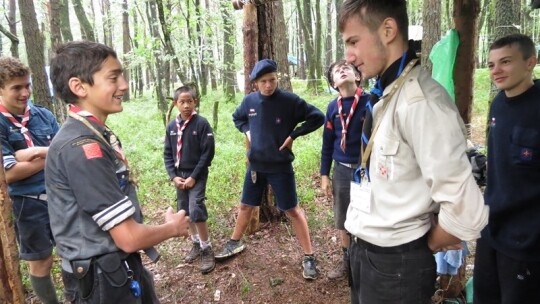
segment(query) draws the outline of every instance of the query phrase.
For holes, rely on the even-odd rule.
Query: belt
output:
[[[353,163],[353,164],[338,162],[340,165],[353,169],[354,169],[358,168],[359,164]]]
[[[41,193],[43,194],[29,195],[20,195],[23,197],[31,198],[36,200],[47,201],[47,194],[45,193]]]
[[[404,244],[390,247],[383,247],[372,244],[361,239],[355,236],[352,236],[351,240],[360,246],[365,248],[369,251],[376,253],[386,254],[395,253],[403,253],[422,248],[427,248],[427,233],[418,239],[412,241]]]

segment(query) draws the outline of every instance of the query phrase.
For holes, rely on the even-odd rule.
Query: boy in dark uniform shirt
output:
[[[205,204],[205,193],[208,176],[208,169],[214,156],[215,149],[213,131],[207,120],[195,111],[197,104],[197,97],[194,89],[188,86],[182,86],[175,91],[174,102],[180,113],[174,120],[169,123],[166,129],[166,137],[164,147],[164,163],[169,176],[177,191],[177,210],[185,210],[191,221],[190,226],[190,232],[193,245],[191,250],[184,260],[189,263],[200,257],[201,261],[200,269],[203,274],[211,272],[215,266],[214,252],[210,243],[207,221],[208,213]]]
[[[264,189],[270,183],[276,197],[277,205],[291,220],[293,229],[304,252],[303,264],[303,277],[308,280],[314,280],[318,275],[307,222],[303,212],[298,205],[293,167],[294,154],[292,152],[293,141],[298,137],[314,131],[324,123],[324,114],[318,109],[294,94],[278,89],[277,64],[273,60],[263,59],[255,64],[249,79],[255,82],[259,91],[248,94],[233,115],[234,124],[241,132],[245,133],[250,145],[248,157],[250,163],[245,176],[239,215],[231,238],[225,245],[224,249],[216,255],[216,260],[224,260],[243,251],[245,247],[240,240],[255,207],[260,205]]]
[[[52,142],[46,162],[46,185],[49,198],[49,212],[53,234],[57,243],[57,250],[62,259],[62,268],[74,274],[79,279],[79,295],[82,303],[158,303],[151,275],[143,266],[138,251],[149,248],[171,237],[187,235],[189,220],[184,211],[173,213],[172,207],[167,210],[164,224],[152,226],[143,224],[135,187],[130,180],[128,163],[119,140],[105,124],[108,115],[122,111],[122,99],[129,86],[123,75],[123,69],[113,49],[99,43],[80,41],[65,44],[59,48],[51,62],[51,77],[56,94],[69,105],[69,116]]]

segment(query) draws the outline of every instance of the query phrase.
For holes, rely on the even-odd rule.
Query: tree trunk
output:
[[[322,67],[322,36],[321,34],[322,30],[322,26],[320,8],[320,1],[315,1],[315,8],[314,13],[315,17],[313,21],[315,25],[315,29],[313,38],[315,54],[314,53],[315,67],[315,76],[316,80],[314,81],[315,85],[315,92],[318,93],[321,73]]]
[[[103,22],[103,34],[104,39],[103,43],[111,47],[113,47],[112,38],[112,26],[110,8],[110,1],[108,0],[101,0],[101,10]]]
[[[58,47],[62,41],[61,37],[60,22],[60,15],[59,0],[50,0],[49,2],[50,6],[49,7],[50,11],[49,15],[50,17],[49,19],[50,29],[51,49],[53,53]]]
[[[69,0],[58,0],[59,2],[60,24],[63,41],[73,41],[73,38],[71,30],[69,11]]]
[[[495,5],[495,25],[493,41],[510,34],[515,34],[520,32],[513,24],[519,24],[519,20],[516,20],[514,10],[513,1],[507,0],[496,0]]]
[[[235,100],[236,74],[234,69],[235,41],[235,23],[231,13],[230,2],[227,0],[221,1],[221,10],[223,22],[223,90],[227,103]],[[217,120],[215,120],[213,124],[217,125]]]
[[[423,33],[422,42],[421,59],[423,67],[427,69],[431,72],[432,68],[432,64],[429,59],[429,55],[433,46],[440,39],[440,35],[441,19],[440,20],[441,2],[438,0],[424,0],[423,15]]]
[[[341,34],[337,29],[337,24],[336,25],[335,29],[336,37],[336,56],[335,60],[343,59],[344,57],[344,44],[342,40],[342,36]],[[337,15],[343,2],[343,0],[335,0],[334,2],[336,14]],[[337,23],[337,17],[336,19],[335,17],[335,22]]]
[[[130,65],[129,59],[127,55],[131,52],[129,21],[128,0],[123,0],[122,5],[122,26],[123,32],[122,36],[123,46],[123,52],[124,56],[123,60],[125,68],[124,72],[124,76],[129,84],[130,80],[130,72],[132,68]],[[133,86],[130,86],[130,89],[125,92],[123,98],[124,101],[128,101],[130,98],[130,93],[133,89]]]
[[[168,123],[167,118],[167,113],[168,107],[163,88],[163,74],[164,76],[163,64],[161,58],[162,54],[160,49],[156,46],[154,46],[155,68],[156,77],[153,77],[155,81],[155,90],[156,96],[158,100],[158,108],[162,117],[162,121],[165,127]],[[159,9],[159,4],[161,4],[161,1],[147,1],[147,7],[148,19],[150,26],[150,31],[151,35],[155,41],[160,41],[159,29],[157,25],[158,19],[156,11]],[[148,69],[150,73],[153,69]]]
[[[18,56],[18,48],[19,40],[16,36],[6,29],[0,24],[0,32],[2,32],[5,36],[9,38],[11,42],[11,49],[12,57],[14,57]]]
[[[325,44],[325,48],[322,49],[326,49],[325,54],[325,60],[324,65],[325,69],[334,61],[333,48],[333,40],[335,31],[337,31],[333,26],[335,18],[332,18],[333,12],[332,13],[332,8],[333,2],[329,1],[328,0],[326,9],[327,21],[326,37]]]
[[[18,5],[19,3],[22,26],[29,66],[32,71],[33,102],[36,104],[42,105],[55,112],[50,94],[49,87],[45,71],[44,52],[44,39],[38,26],[33,0],[19,0]]]
[[[475,45],[477,32],[476,31],[480,5],[479,0],[455,0],[454,7],[454,21],[459,34],[460,42],[457,52],[456,60],[454,68],[454,74],[456,102],[459,112],[466,126],[470,135],[470,128],[473,94],[473,81],[475,62],[474,54],[476,50]]]
[[[305,50],[306,61],[308,82],[307,87],[308,90],[314,92],[317,90],[318,80],[316,77],[316,69],[315,65],[317,60],[316,61],[315,41],[312,28],[311,7],[311,0],[304,0],[301,7],[300,0],[296,0],[297,11],[299,18],[299,22],[302,30]]]
[[[246,4],[243,9],[244,13],[243,24],[243,29],[244,61],[244,92],[246,95],[252,92],[253,90],[249,76],[255,64],[258,60],[258,42],[257,9],[254,4]]]
[[[91,24],[86,15],[85,10],[81,2],[81,0],[72,0],[73,7],[78,20],[80,25],[81,31],[82,39],[92,41],[96,41],[93,28]]]
[[[0,303],[7,303],[24,304],[24,296],[21,276],[19,268],[18,253],[13,218],[12,203],[8,193],[4,170],[0,170],[0,258]],[[2,154],[0,148],[0,162],[3,168]]]
[[[17,39],[16,12],[16,0],[9,0],[9,11],[8,20],[10,32],[12,34],[11,38],[9,35],[8,37],[11,41],[11,45],[10,49],[11,51],[12,57],[19,58],[18,48],[19,40]]]
[[[298,19],[297,26],[298,24],[297,32],[299,33],[297,42],[298,44],[297,48],[298,54],[297,52],[298,63],[297,76],[301,79],[305,81],[307,77],[306,72],[305,51],[304,35],[302,33],[300,18],[301,18],[301,14],[297,12],[297,21]]]

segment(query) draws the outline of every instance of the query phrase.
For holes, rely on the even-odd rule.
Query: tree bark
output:
[[[122,5],[122,41],[124,58],[123,59],[125,68],[124,72],[124,76],[129,84],[130,80],[130,76],[132,68],[130,65],[128,54],[131,52],[130,34],[129,21],[128,0],[123,0]],[[131,87],[124,93],[123,100],[127,102],[130,98],[130,93],[133,89],[133,86],[129,86]]]
[[[333,26],[335,18],[332,18],[332,13],[333,15],[332,9],[333,3],[330,1],[328,1],[326,6],[327,24],[325,44],[325,48],[322,49],[326,49],[325,54],[325,60],[324,65],[325,69],[334,61],[333,48],[333,42],[334,34],[336,30]]]
[[[258,60],[258,37],[257,14],[257,9],[255,5],[251,4],[246,4],[243,9],[244,14],[243,23],[243,29],[244,61],[244,92],[246,95],[252,92],[253,90],[249,76],[255,64]]]
[[[156,96],[158,100],[158,108],[162,117],[162,121],[165,127],[168,123],[167,118],[167,113],[168,107],[163,88],[163,78],[164,72],[163,67],[163,63],[161,59],[161,52],[159,48],[154,44],[154,48],[155,68],[156,77],[153,77],[155,81],[155,90]],[[162,1],[147,1],[147,9],[148,19],[150,26],[150,31],[152,38],[156,41],[160,41],[159,29],[157,25],[158,19],[156,11],[159,9],[159,3]],[[149,72],[153,71],[149,68]]]
[[[311,7],[311,0],[303,0],[303,6],[301,5],[300,0],[296,0],[297,11],[300,25],[302,30],[305,50],[307,74],[308,79],[307,86],[308,90],[312,91],[316,91],[318,83],[318,79],[316,77],[316,60],[315,41],[312,28]]]
[[[223,22],[223,90],[227,103],[235,100],[236,74],[234,68],[234,58],[235,54],[234,50],[235,46],[235,24],[231,13],[230,2],[226,0],[221,1],[221,10]],[[213,124],[217,124],[217,120],[215,120]]]
[[[343,59],[344,57],[344,44],[342,40],[342,36],[340,32],[337,29],[337,18],[335,18],[335,22],[336,26],[335,25],[336,41],[336,56],[335,60]],[[343,2],[343,0],[335,0],[334,2],[336,14],[337,15]]]
[[[440,38],[441,18],[440,20],[441,2],[438,0],[424,0],[423,15],[423,33],[422,42],[421,59],[423,67],[431,72],[432,68],[432,64],[429,59],[429,55],[433,46]]]
[[[454,68],[454,74],[456,102],[460,115],[465,123],[470,135],[470,125],[472,108],[473,92],[473,81],[475,62],[474,54],[476,50],[475,45],[477,32],[476,31],[480,5],[479,0],[455,0],[454,7],[454,21],[459,34],[460,42],[457,52],[456,60]]]
[[[10,32],[13,36],[9,36],[6,34],[11,41],[11,45],[10,49],[11,51],[12,57],[19,58],[18,48],[19,40],[17,39],[16,12],[16,0],[9,0],[9,9],[8,20]]]
[[[22,26],[29,66],[32,71],[33,102],[36,104],[42,105],[55,112],[50,94],[49,87],[45,71],[44,52],[44,39],[38,26],[33,0],[19,0],[18,5],[19,3]]]
[[[73,36],[71,30],[69,11],[69,0],[58,0],[59,2],[60,24],[63,41],[73,41]]]
[[[49,0],[49,11],[50,9],[49,16],[50,31],[51,49],[53,53],[58,47],[62,41],[60,25],[60,17],[59,0]]]
[[[515,17],[513,1],[505,0],[496,0],[495,5],[495,24],[493,41],[510,34],[515,34],[520,32],[513,24],[519,24],[519,20],[516,20]]]
[[[103,35],[104,39],[103,43],[111,47],[113,46],[112,39],[112,26],[110,8],[110,1],[108,0],[101,0],[101,9],[103,24]]]
[[[93,28],[85,12],[85,10],[81,2],[81,0],[72,0],[73,7],[78,20],[80,25],[82,38],[85,40],[94,41],[96,41]]]
[[[4,170],[0,170],[0,258],[0,303],[7,303],[24,304],[24,296],[21,275],[19,268],[18,253],[13,218],[12,203],[8,193]],[[2,154],[0,148],[0,162],[3,168]]]

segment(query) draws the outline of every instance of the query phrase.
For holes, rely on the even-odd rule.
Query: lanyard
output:
[[[375,135],[385,114],[392,97],[402,85],[404,81],[406,76],[412,69],[418,60],[419,59],[413,59],[405,68],[397,80],[396,80],[389,93],[381,97],[384,101],[382,105],[382,114],[375,127],[371,135],[368,143],[364,152],[362,156],[361,168],[365,168],[368,160],[370,156],[373,144]]]
[[[340,145],[342,151],[345,152],[346,144],[347,128],[348,130],[349,123],[354,113],[356,107],[358,103],[359,99],[362,94],[362,90],[361,88],[357,88],[355,92],[354,99],[350,110],[346,120],[345,121],[343,117],[342,106],[342,96],[339,96],[337,101],[340,120],[342,128],[342,131]]]

